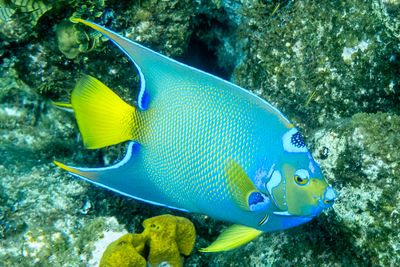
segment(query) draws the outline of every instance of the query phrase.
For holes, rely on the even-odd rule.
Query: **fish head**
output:
[[[284,136],[283,141],[285,150],[282,162],[276,165],[266,186],[276,205],[282,212],[288,215],[309,217],[313,217],[317,215],[323,210],[332,206],[336,198],[335,192],[325,179],[319,166],[314,160],[311,154],[306,147],[300,135],[294,127]]]
[[[302,159],[298,159],[293,162],[288,162],[282,165],[282,171],[285,181],[285,201],[287,208],[288,214],[299,216],[309,216],[313,217],[319,214],[323,210],[332,206],[336,198],[336,193],[327,182],[322,173],[319,166],[312,158],[311,154],[309,153]],[[301,158],[299,154],[297,158]]]

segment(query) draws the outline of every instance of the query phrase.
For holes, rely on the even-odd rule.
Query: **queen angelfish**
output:
[[[76,176],[97,185],[148,203],[203,214],[235,224],[226,230],[208,247],[200,251],[207,252],[230,250],[250,241],[262,233],[290,228],[309,221],[323,210],[331,206],[336,198],[335,191],[327,183],[319,167],[308,150],[301,135],[281,112],[264,100],[241,87],[157,53],[116,33],[96,24],[80,19],[72,19],[75,23],[80,22],[98,31],[114,42],[133,62],[140,76],[141,84],[136,106],[129,105],[99,80],[87,75],[80,79],[71,94],[71,103],[57,103],[60,107],[73,109],[85,147],[89,149],[95,149],[129,141],[125,157],[115,165],[101,168],[85,168],[68,166],[59,162],[55,164]]]

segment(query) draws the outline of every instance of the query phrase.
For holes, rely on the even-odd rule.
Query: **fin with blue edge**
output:
[[[77,122],[85,147],[91,149],[96,149],[120,143],[129,140],[133,140],[138,141],[140,124],[141,120],[138,111],[124,101],[110,89],[100,81],[88,75],[84,75],[77,83],[71,94],[71,102]]]
[[[151,183],[149,178],[145,171],[143,171],[141,153],[141,148],[139,144],[131,141],[128,145],[126,155],[121,161],[114,165],[100,168],[85,168],[70,166],[54,160],[54,164],[67,171],[72,175],[96,185],[110,190],[126,196],[152,204],[171,208],[183,211],[188,211],[178,207],[170,200],[165,198],[162,192],[158,191],[156,186]]]
[[[95,23],[78,18],[71,18],[70,20],[75,23],[81,23],[99,32],[108,38],[124,52],[131,60],[134,64],[140,78],[140,89],[137,101],[140,110],[147,110],[151,104],[151,100],[156,96],[158,90],[163,88],[165,83],[177,82],[182,83],[180,79],[174,80],[171,76],[179,73],[179,78],[183,77],[186,79],[189,77],[193,78],[195,75],[199,80],[210,79],[215,79],[219,82],[226,82],[214,76],[210,75],[172,59],[154,51],[119,34]],[[200,78],[196,76],[200,74]]]
[[[251,241],[259,236],[262,232],[262,231],[249,227],[241,225],[234,224],[222,232],[218,237],[209,247],[203,248],[198,251],[203,252],[213,252],[228,251],[239,247]]]
[[[108,38],[122,50],[131,60],[134,64],[140,77],[140,89],[137,101],[140,110],[146,110],[150,107],[152,100],[157,97],[158,91],[164,88],[165,83],[176,83],[177,86],[181,86],[182,81],[190,80],[200,84],[213,85],[209,88],[224,88],[229,90],[233,90],[247,97],[254,98],[254,95],[248,91],[238,86],[220,78],[205,72],[176,61],[141,45],[95,23],[78,18],[70,18],[73,23],[82,23],[101,33]],[[283,114],[269,103],[262,99],[257,97],[259,101],[267,106],[272,113],[276,114],[279,118],[288,128],[294,127]]]
[[[105,36],[111,40],[131,59],[135,66],[138,72],[140,79],[140,89],[138,99],[138,105],[139,109],[144,110],[148,108],[151,94],[146,86],[146,81],[145,76],[156,76],[151,74],[156,67],[163,61],[170,60],[165,57],[147,48],[124,37],[95,23],[78,18],[71,18],[70,20],[75,23],[81,23],[88,26],[97,31],[101,33]],[[145,72],[141,70],[147,66]]]
[[[254,184],[240,165],[236,161],[232,160],[227,164],[226,170],[228,184],[228,188],[231,196],[236,205],[242,209],[248,211],[258,211],[265,210],[269,206],[270,202],[269,198],[257,189]]]

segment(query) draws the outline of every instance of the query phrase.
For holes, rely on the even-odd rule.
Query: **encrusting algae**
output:
[[[144,231],[140,234],[126,234],[110,244],[105,251],[100,262],[100,267],[135,266],[146,266],[146,262],[151,266],[158,266],[163,263],[167,263],[170,266],[176,267],[183,266],[183,259],[180,255],[189,256],[194,246],[195,240],[195,229],[193,224],[186,218],[166,214],[147,219],[143,223]]]
[[[69,59],[73,59],[77,57],[80,53],[87,52],[91,51],[95,46],[100,36],[99,34],[95,34],[92,36],[87,33],[78,25],[73,23],[68,20],[64,20],[58,24],[56,32],[58,47],[61,52]]]

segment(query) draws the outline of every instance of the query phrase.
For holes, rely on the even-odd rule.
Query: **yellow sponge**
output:
[[[146,266],[146,253],[147,255],[147,261],[150,266],[158,266],[164,262],[174,267],[179,267],[183,266],[183,259],[181,255],[189,256],[194,247],[195,239],[195,229],[193,224],[188,219],[181,217],[169,215],[162,215],[147,219],[143,222],[144,230],[141,234],[127,234],[123,236],[109,245],[103,254],[99,267],[135,266]]]
[[[144,257],[144,245],[145,241],[141,234],[126,234],[115,241],[109,244],[107,248],[103,254],[100,262],[99,267],[146,267],[146,261]]]

